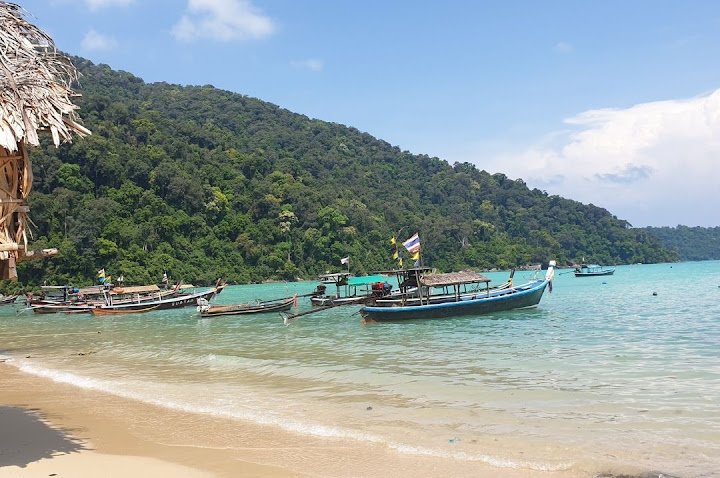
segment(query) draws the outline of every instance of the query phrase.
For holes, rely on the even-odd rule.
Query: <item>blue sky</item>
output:
[[[720,225],[720,188],[716,165],[720,156],[720,1],[467,1],[419,2],[415,1],[221,0],[21,0],[30,20],[50,33],[61,50],[135,74],[148,82],[161,81],[183,84],[208,84],[258,98],[307,116],[353,126],[412,153],[434,155],[451,163],[468,161],[492,173],[501,172],[548,192],[603,207],[636,226]]]

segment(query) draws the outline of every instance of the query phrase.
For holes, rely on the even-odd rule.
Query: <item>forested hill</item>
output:
[[[690,227],[681,225],[676,227],[649,227],[644,229],[650,234],[658,238],[665,247],[676,252],[682,260],[694,261],[699,260],[716,260],[720,259],[720,227],[705,228],[703,227]]]
[[[400,241],[419,231],[425,264],[444,270],[514,266],[556,259],[563,264],[584,258],[605,264],[666,261],[677,257],[644,230],[635,230],[603,209],[528,189],[522,181],[482,171],[470,164],[450,165],[440,159],[411,154],[351,127],[311,119],[259,100],[209,87],[184,87],[162,83],[147,84],[133,75],[77,58],[73,59],[82,72],[79,103],[84,123],[94,134],[57,149],[48,145],[33,151],[34,188],[31,200],[35,247],[59,247],[60,257],[20,265],[20,280],[27,282],[91,282],[100,267],[115,277],[122,273],[128,283],[156,282],[165,269],[175,278],[206,284],[221,276],[236,282],[314,277],[318,272],[340,269],[340,259],[349,255],[353,273],[392,268],[389,239],[398,230]]]

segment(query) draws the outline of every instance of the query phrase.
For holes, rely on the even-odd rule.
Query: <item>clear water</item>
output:
[[[265,424],[298,433],[373,442],[404,453],[489,463],[496,466],[533,470],[572,470],[586,473],[625,465],[685,476],[714,476],[720,469],[720,261],[690,263],[620,266],[612,277],[576,278],[568,271],[557,271],[552,294],[545,294],[538,308],[447,320],[361,325],[357,305],[326,310],[285,325],[278,314],[201,319],[194,308],[101,318],[85,315],[36,315],[22,310],[22,305],[0,307],[0,355],[25,372],[175,409]],[[311,292],[316,282],[231,286],[216,299],[216,303],[235,303]],[[507,273],[487,274],[499,282],[507,279]],[[517,272],[516,283],[530,277],[530,272]],[[309,309],[309,299],[301,299],[300,310]]]

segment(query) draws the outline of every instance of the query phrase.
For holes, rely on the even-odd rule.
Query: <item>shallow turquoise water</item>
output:
[[[632,465],[684,476],[713,476],[720,467],[720,261],[690,263],[620,266],[613,277],[577,278],[567,271],[557,271],[552,294],[545,294],[538,308],[447,320],[361,325],[357,306],[332,309],[301,318],[285,327],[278,314],[202,319],[193,308],[97,319],[89,315],[33,315],[20,306],[0,308],[0,355],[27,372],[168,407],[267,424],[300,433],[382,443],[401,452],[486,462],[499,466],[543,470],[595,470]],[[232,303],[310,293],[316,282],[230,286],[215,302]],[[531,276],[530,272],[517,272],[516,284]],[[503,281],[508,273],[490,273],[494,280]],[[301,299],[300,310],[310,309],[308,299]]]

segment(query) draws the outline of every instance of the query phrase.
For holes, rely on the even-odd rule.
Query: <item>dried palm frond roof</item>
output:
[[[485,283],[490,282],[490,279],[481,274],[471,271],[463,271],[461,272],[426,274],[421,277],[421,284],[426,286],[437,287],[445,286],[468,283]]]
[[[75,121],[77,106],[72,103],[71,98],[77,95],[70,88],[70,84],[78,78],[78,72],[69,59],[57,50],[52,39],[44,32],[24,19],[22,8],[16,4],[0,1],[0,145],[9,151],[17,151],[20,141],[33,145],[39,145],[38,130],[50,130],[55,145],[70,140],[73,132],[83,136],[91,132]]]

